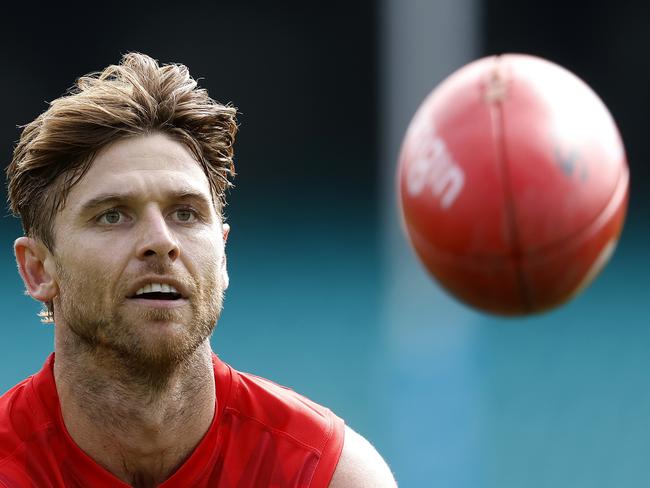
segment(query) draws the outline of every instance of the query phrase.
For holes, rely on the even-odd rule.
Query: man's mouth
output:
[[[177,300],[182,298],[182,296],[174,286],[168,284],[158,283],[150,283],[137,290],[133,298],[147,299],[152,300]]]

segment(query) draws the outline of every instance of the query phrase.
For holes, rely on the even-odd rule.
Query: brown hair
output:
[[[160,65],[151,57],[138,53],[130,53],[123,56],[120,65],[110,65],[100,73],[93,73],[79,78],[75,86],[65,95],[53,101],[47,110],[24,128],[7,171],[9,204],[13,213],[21,218],[25,234],[40,239],[50,250],[54,249],[53,221],[56,214],[63,207],[69,191],[85,174],[98,151],[110,143],[122,138],[162,131],[188,147],[203,169],[209,181],[215,205],[220,212],[225,202],[225,190],[231,186],[229,178],[234,177],[233,146],[237,128],[235,107],[214,102],[205,89],[197,88],[197,83],[184,65],[176,64]]]

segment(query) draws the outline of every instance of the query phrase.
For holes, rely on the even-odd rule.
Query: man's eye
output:
[[[119,223],[122,219],[122,213],[117,210],[109,210],[101,215],[99,218],[99,223],[110,224],[115,224]]]
[[[186,223],[193,222],[196,220],[196,215],[194,211],[190,209],[178,209],[174,211],[175,216],[178,221]]]

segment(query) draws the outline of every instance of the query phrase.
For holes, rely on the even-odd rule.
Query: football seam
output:
[[[528,312],[533,310],[532,290],[527,281],[522,265],[522,248],[520,241],[515,210],[514,197],[511,185],[510,171],[505,140],[505,128],[503,102],[508,95],[507,90],[502,98],[496,98],[488,101],[489,106],[491,127],[493,138],[496,160],[500,170],[501,182],[504,194],[504,206],[507,238],[514,268],[516,287],[519,291],[522,307]],[[498,74],[499,70],[499,65],[502,61],[501,56],[495,56],[494,72]]]

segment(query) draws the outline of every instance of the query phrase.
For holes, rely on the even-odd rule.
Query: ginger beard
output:
[[[59,289],[59,294],[55,300],[55,320],[61,320],[74,335],[76,344],[99,360],[117,361],[133,378],[139,378],[152,386],[163,386],[167,377],[190,358],[199,346],[212,334],[221,313],[225,289],[216,259],[207,257],[203,260],[202,275],[198,278],[177,274],[163,265],[149,263],[142,273],[152,273],[167,276],[173,276],[191,291],[187,306],[171,309],[136,307],[128,306],[126,283],[112,292],[100,285],[102,274],[89,273],[87,268],[80,270],[64,266],[59,259],[55,259]]]

